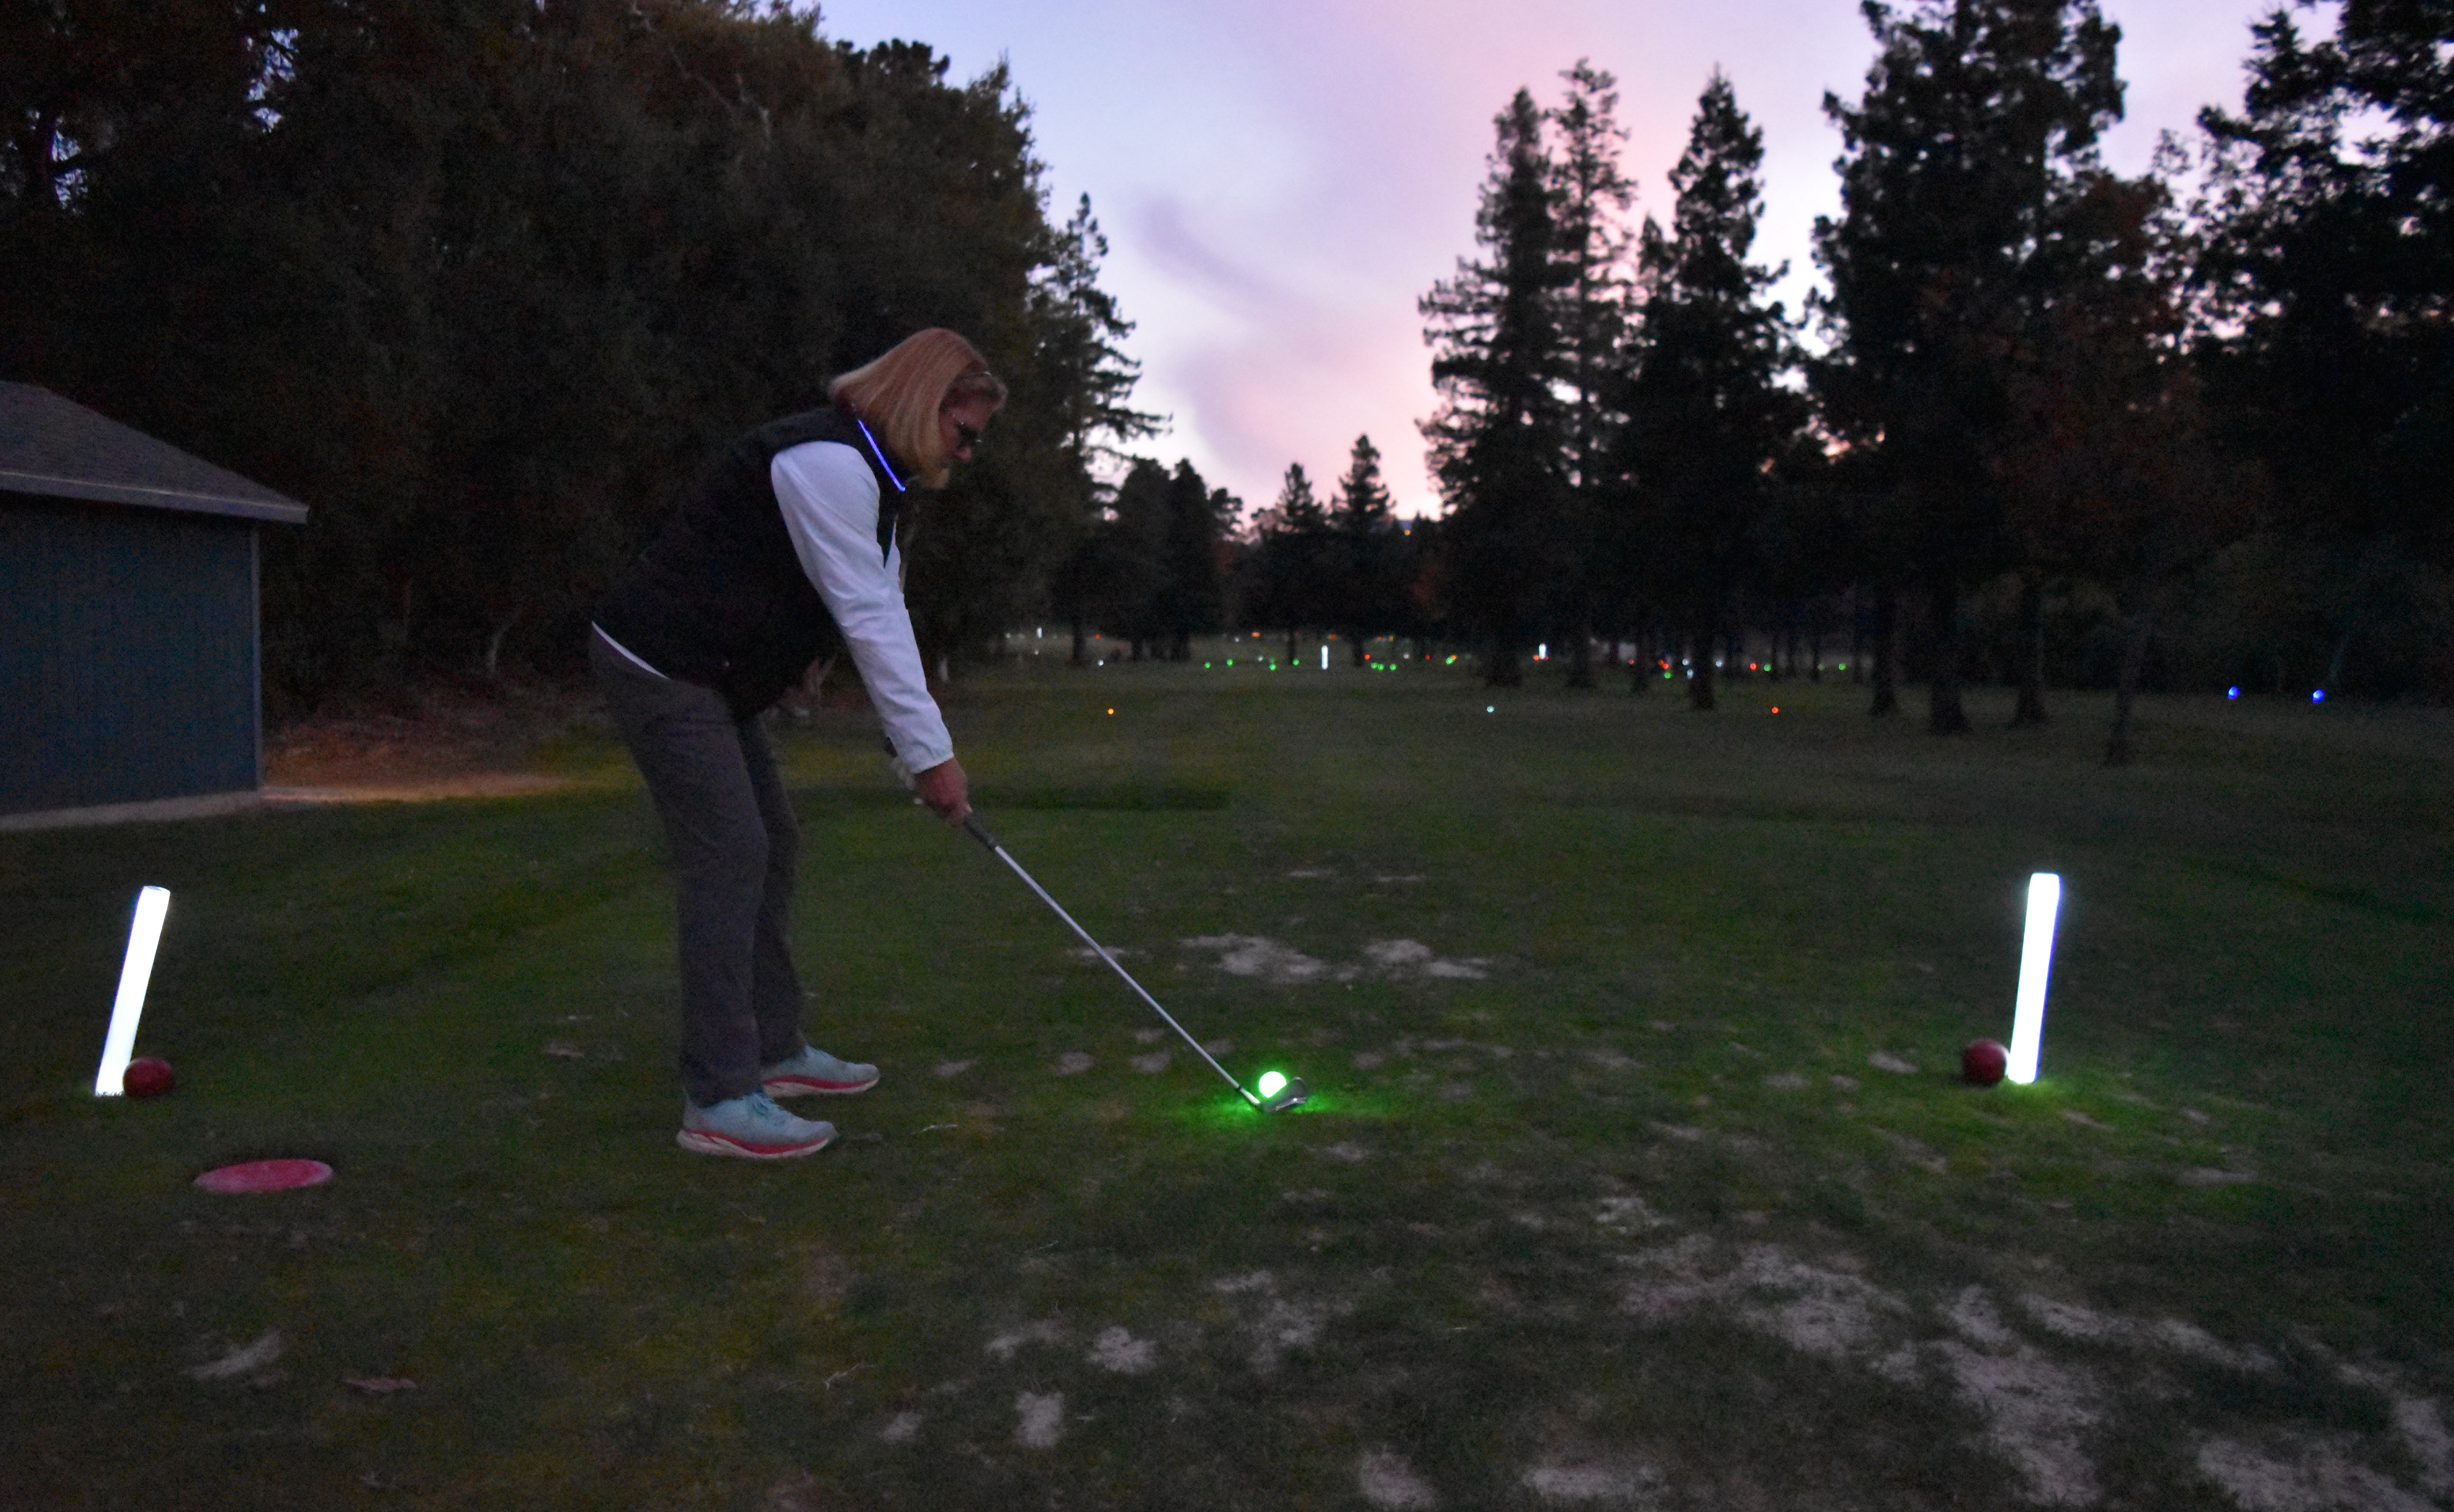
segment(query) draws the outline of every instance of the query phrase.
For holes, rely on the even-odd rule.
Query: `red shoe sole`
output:
[[[678,1133],[676,1141],[682,1148],[697,1153],[762,1159],[782,1159],[813,1155],[826,1147],[833,1139],[823,1139],[805,1145],[757,1145],[704,1131],[684,1129]]]

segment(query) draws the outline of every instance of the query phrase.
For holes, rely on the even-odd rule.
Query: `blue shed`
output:
[[[0,382],[0,817],[134,805],[167,815],[252,799],[261,786],[262,702],[258,605],[259,530],[265,523],[303,524],[309,512],[298,503],[38,387]]]

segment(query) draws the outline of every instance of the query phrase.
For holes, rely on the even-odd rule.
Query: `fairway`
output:
[[[1915,715],[1876,722],[1846,681],[1724,684],[1720,713],[1692,715],[1669,685],[1483,691],[1464,667],[1272,672],[1213,641],[1188,665],[1001,665],[958,684],[946,708],[983,817],[1022,865],[1237,1076],[1301,1075],[1312,1100],[1277,1118],[1253,1113],[998,863],[895,789],[868,717],[825,712],[776,736],[804,825],[798,933],[815,1044],[883,1067],[874,1092],[793,1105],[845,1136],[815,1159],[765,1165],[675,1149],[671,893],[636,775],[609,738],[580,735],[535,755],[559,790],[484,801],[327,806],[175,824],[0,835],[0,1506],[48,1508],[1679,1508],[2425,1509],[2454,1502],[2454,1063],[2445,1015],[2454,971],[2454,723],[2442,712],[2145,697],[2137,765],[2100,767],[2110,696],[2056,694],[2051,726],[2008,733],[2009,692],[1971,690],[1972,736],[1937,740]],[[2024,885],[2038,870],[2065,884],[2039,1082],[1980,1091],[1956,1080],[1963,1042],[2010,1036]],[[178,1067],[172,1096],[103,1101],[89,1096],[137,886],[174,895],[138,1048]],[[329,1184],[272,1196],[213,1197],[190,1184],[207,1167],[274,1156],[329,1162]]]

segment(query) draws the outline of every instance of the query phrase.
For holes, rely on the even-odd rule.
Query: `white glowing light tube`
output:
[[[2015,1002],[2015,1022],[2005,1077],[2016,1084],[2032,1084],[2038,1077],[2048,975],[2062,887],[2058,874],[2041,873],[2032,875],[2029,889],[2022,963]]]
[[[168,889],[148,885],[138,895],[126,957],[94,1089],[96,1097],[122,1096],[124,1075],[132,1052],[152,966],[171,897]]]

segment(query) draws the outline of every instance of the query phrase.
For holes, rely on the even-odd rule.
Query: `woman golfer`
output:
[[[790,1115],[774,1099],[866,1091],[879,1073],[811,1046],[801,1036],[802,992],[788,942],[798,833],[759,718],[824,653],[848,650],[922,801],[951,823],[969,815],[966,779],[925,679],[902,593],[896,525],[911,488],[942,488],[953,461],[964,460],[1007,393],[974,346],[948,330],[925,330],[830,386],[828,408],[770,422],[724,448],[692,486],[675,516],[598,606],[590,649],[592,667],[659,814],[676,882],[682,1026],[679,1069],[686,1099],[678,1142],[691,1151],[765,1159],[812,1155],[835,1139],[833,1125]]]

